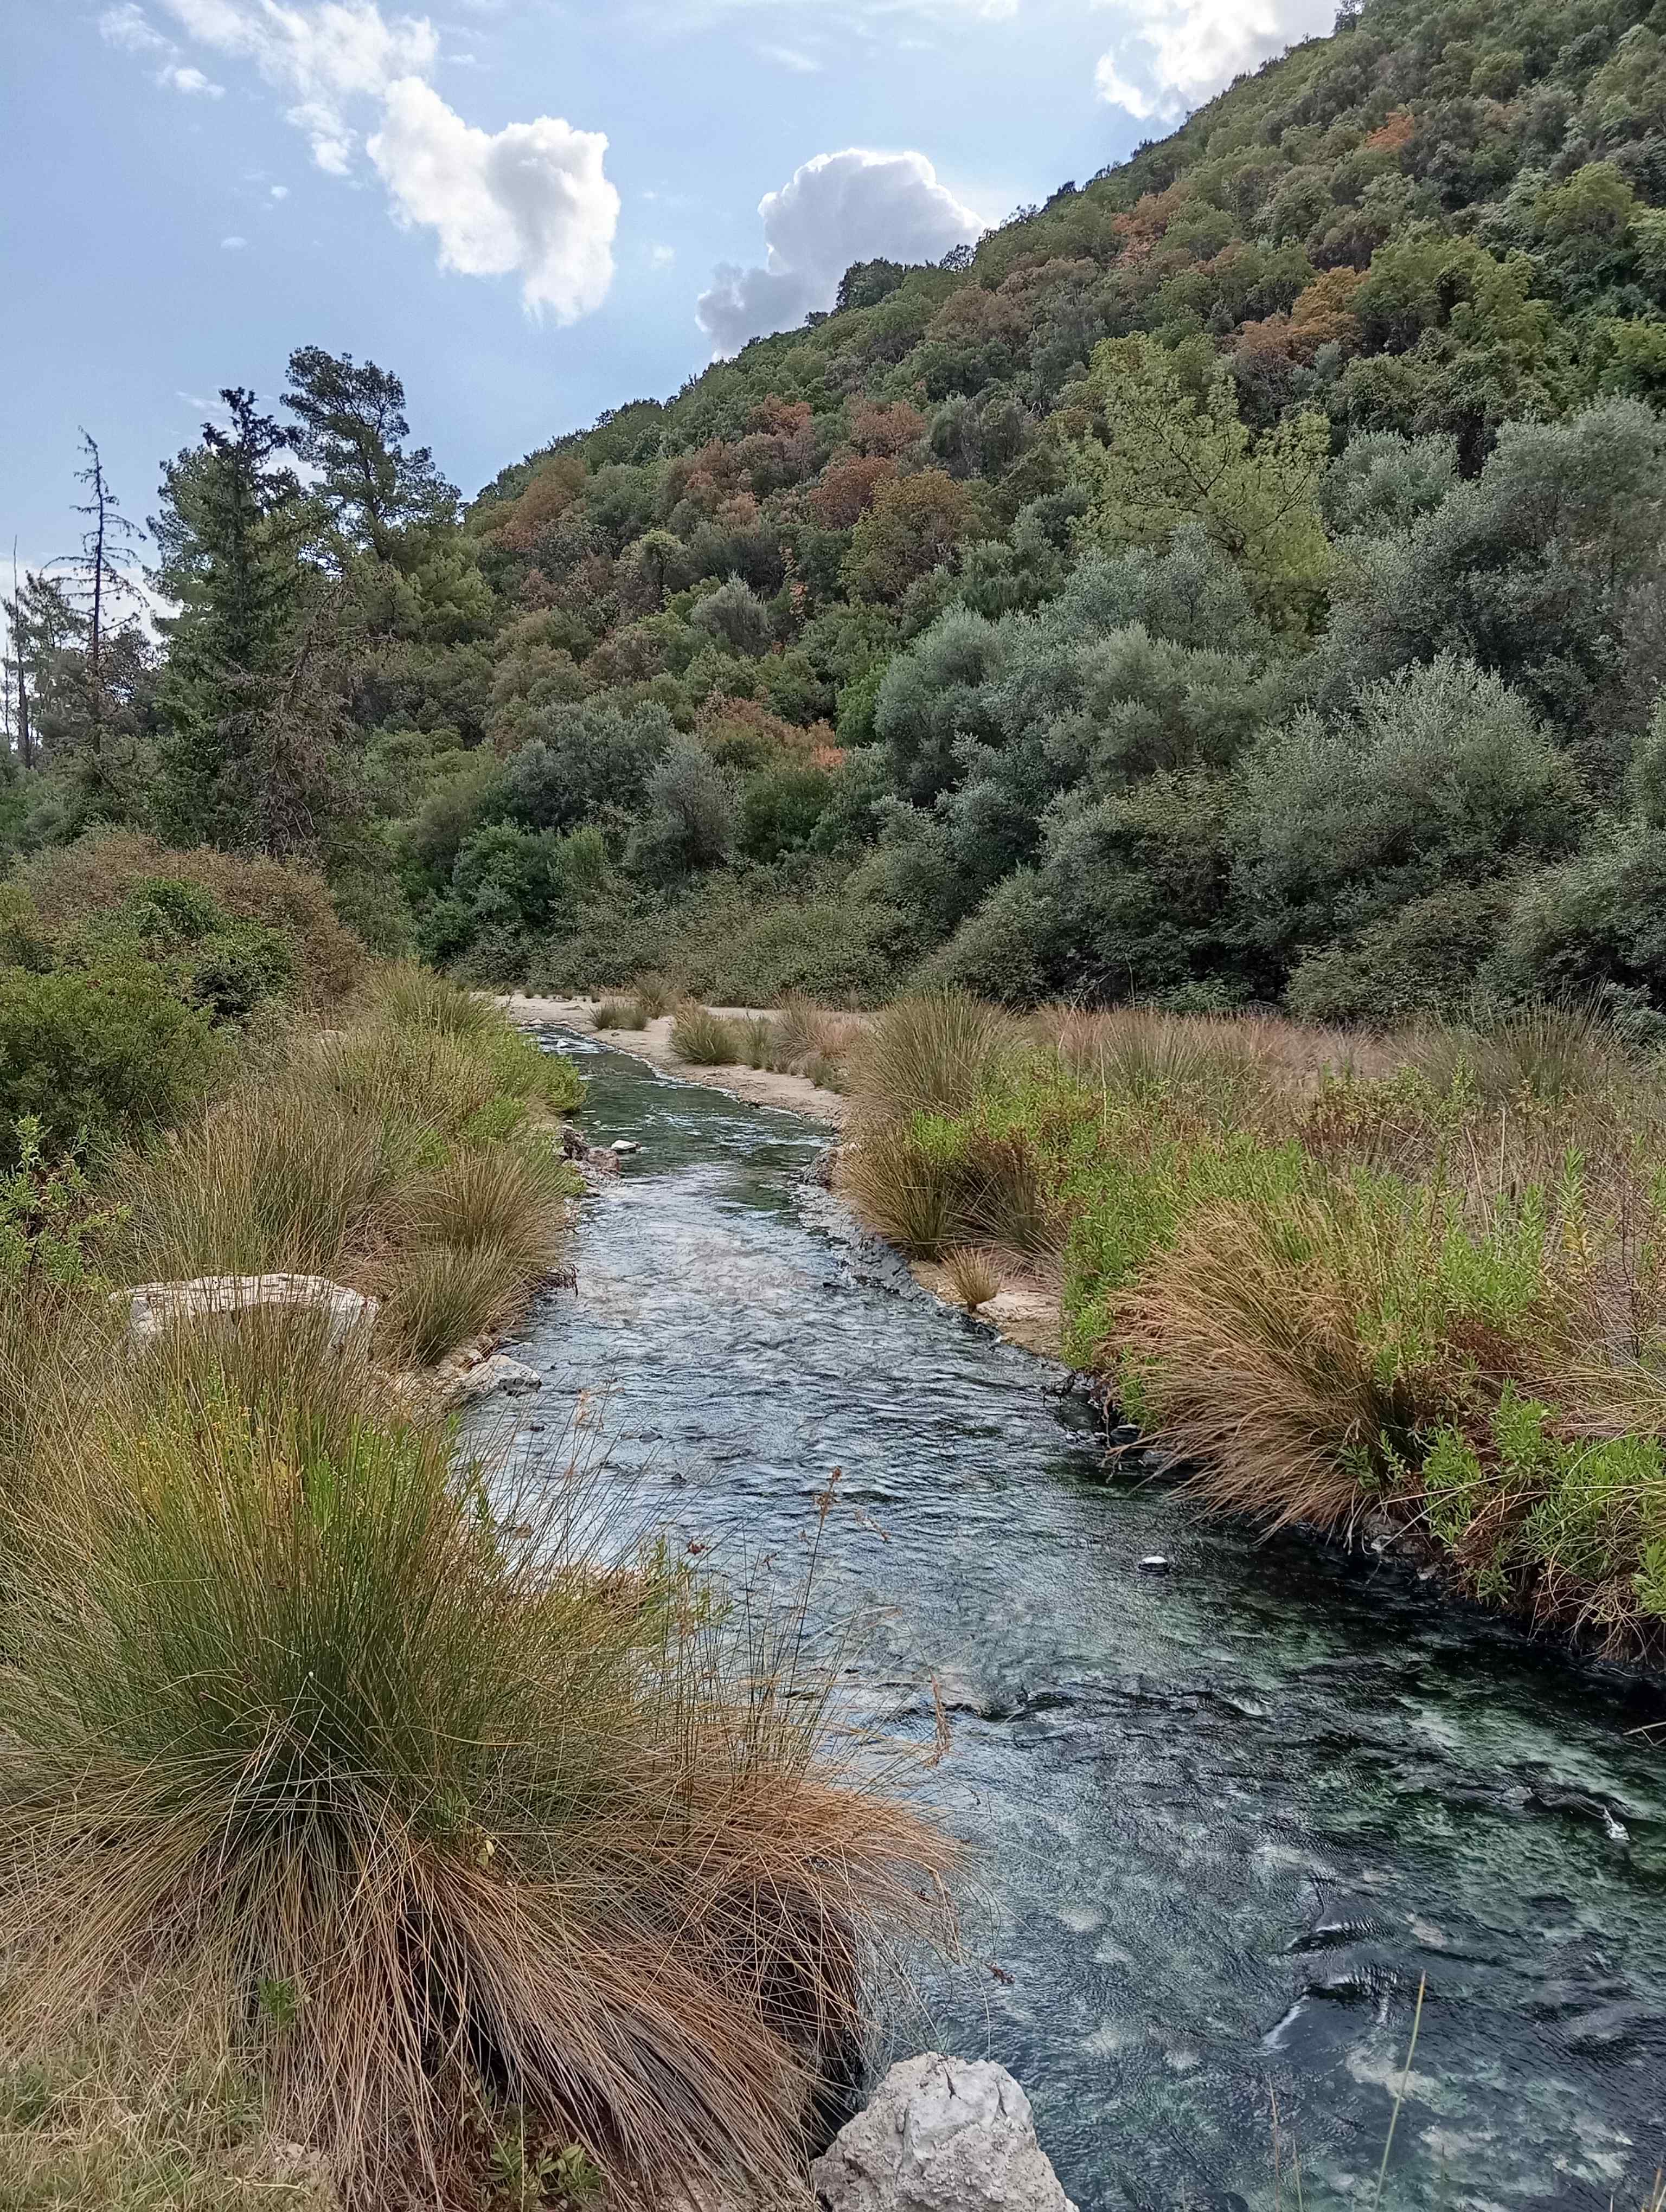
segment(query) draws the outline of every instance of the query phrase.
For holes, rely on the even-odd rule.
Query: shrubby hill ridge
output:
[[[318,860],[352,922],[480,980],[591,985],[658,966],[708,997],[874,1000],[921,975],[1014,1002],[1058,995],[1199,1008],[1279,1002],[1303,1017],[1380,1020],[1573,992],[1651,1031],[1666,1004],[1666,3],[1648,0],[1369,0],[1151,145],[929,268],[875,261],[848,270],[836,310],[714,365],[669,402],[636,401],[508,469],[465,510],[409,436],[397,378],[302,348],[278,417],[231,393],[232,425],[168,466],[156,528],[160,585],[181,607],[159,655],[131,626],[91,635],[87,593],[32,579],[21,595],[8,836],[28,848],[111,823]]]

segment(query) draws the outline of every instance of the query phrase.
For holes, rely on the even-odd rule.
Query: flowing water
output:
[[[933,1800],[971,1846],[964,1965],[929,1972],[889,2021],[894,2054],[930,2046],[1000,2059],[1026,2085],[1044,2145],[1082,2209],[1294,2205],[1293,2142],[1306,2206],[1371,2203],[1423,1977],[1427,1990],[1382,2203],[1395,2207],[1639,2206],[1666,2152],[1666,1754],[1634,1732],[1663,1715],[1657,1698],[1437,1599],[1410,1575],[1199,1522],[1172,1492],[1129,1470],[1108,1480],[1099,1425],[1062,1376],[926,1297],[804,1175],[823,1138],[800,1120],[668,1079],[617,1053],[568,1039],[590,1079],[589,1133],[641,1141],[619,1182],[588,1201],[575,1244],[579,1289],[544,1299],[513,1348],[546,1374],[542,1396],[519,1403],[523,1452],[546,1450],[578,1402],[605,1430],[613,1468],[684,1540],[795,1571],[817,1528],[816,1493],[842,1468],[815,1583],[818,1613],[855,1620],[849,1686],[897,1734],[932,1741],[934,1676],[954,1729]]]

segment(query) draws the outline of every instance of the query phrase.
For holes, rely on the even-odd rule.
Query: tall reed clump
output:
[[[500,1498],[454,1474],[440,1428],[393,1413],[364,1369],[291,1329],[181,1336],[100,1377],[75,1437],[40,1436],[22,1497],[4,1509],[8,1664],[0,1673],[0,2065],[76,2045],[114,2004],[131,2004],[258,2084],[269,2130],[321,2152],[346,2204],[371,2209],[478,2193],[491,2144],[510,2129],[582,2150],[605,2170],[618,2203],[797,2200],[811,2102],[849,2057],[875,1939],[927,1923],[948,1847],[914,1812],[839,1768],[810,1686],[744,1634],[687,1565],[596,1525],[582,1482],[538,1483]]]

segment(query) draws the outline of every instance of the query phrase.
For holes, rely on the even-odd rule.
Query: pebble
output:
[[[1164,1555],[1148,1555],[1140,1561],[1140,1572],[1153,1574],[1165,1574],[1170,1570],[1170,1561]]]

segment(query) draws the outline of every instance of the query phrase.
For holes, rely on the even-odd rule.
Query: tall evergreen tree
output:
[[[328,506],[332,521],[349,545],[390,559],[399,531],[449,521],[455,516],[458,494],[439,472],[427,447],[407,452],[403,442],[410,434],[402,381],[369,361],[357,364],[350,355],[332,356],[319,346],[307,346],[291,352],[283,405],[298,418],[287,438],[298,456],[317,472],[316,492]]]
[[[179,610],[164,623],[170,647],[160,700],[164,726],[157,812],[168,835],[277,854],[316,850],[341,796],[335,771],[336,717],[325,666],[341,609],[316,556],[322,510],[282,457],[292,441],[277,420],[258,411],[252,392],[234,386],[222,391],[229,428],[205,425],[201,445],[183,452],[164,471],[161,510],[150,526],[161,556],[151,580]]]

